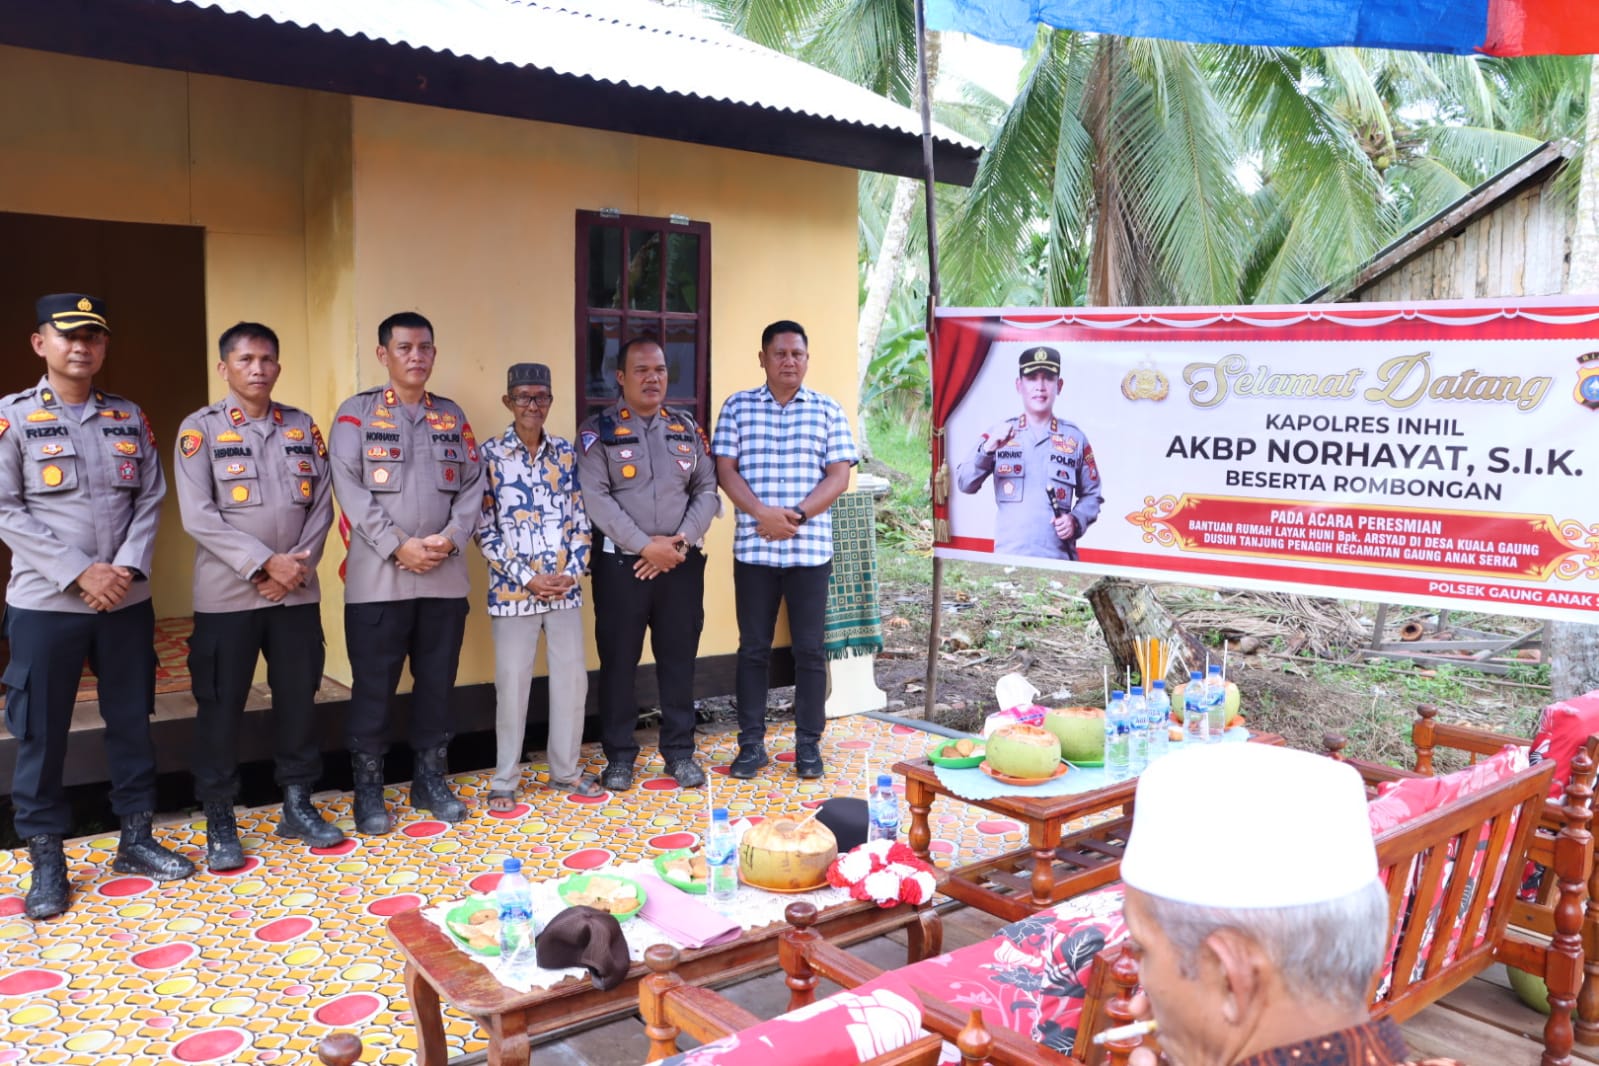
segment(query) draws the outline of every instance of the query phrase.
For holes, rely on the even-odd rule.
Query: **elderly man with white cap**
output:
[[[1224,745],[1177,754],[1152,764],[1137,784],[1135,819],[1122,864],[1127,929],[1139,954],[1145,1013],[1153,1012],[1164,1057],[1177,1066],[1397,1066],[1408,1061],[1402,1036],[1393,1021],[1369,1019],[1369,995],[1389,941],[1390,924],[1360,778],[1353,769],[1322,756],[1258,744]],[[1153,1066],[1154,1051],[1140,1048],[1132,1060],[1135,1066]]]

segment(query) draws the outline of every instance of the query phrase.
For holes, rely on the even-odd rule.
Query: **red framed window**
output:
[[[576,258],[577,418],[579,422],[618,399],[617,358],[622,342],[646,331],[660,337],[669,371],[668,404],[691,409],[702,426],[709,422],[710,224],[680,219],[581,211],[577,213]]]

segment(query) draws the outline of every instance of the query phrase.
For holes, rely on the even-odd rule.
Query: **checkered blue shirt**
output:
[[[723,403],[710,448],[715,457],[736,460],[739,472],[756,496],[767,505],[792,508],[800,503],[820,482],[828,465],[839,462],[858,463],[859,457],[846,416],[837,401],[803,386],[789,403],[780,407],[765,384],[758,388],[734,393]],[[831,511],[811,516],[788,541],[766,542],[757,534],[755,517],[738,510],[733,554],[738,561],[769,566],[817,566],[832,560]]]

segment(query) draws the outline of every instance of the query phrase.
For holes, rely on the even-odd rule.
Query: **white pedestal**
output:
[[[885,708],[887,704],[887,695],[875,683],[875,655],[869,653],[828,660],[829,690],[825,705],[826,718],[831,719]]]

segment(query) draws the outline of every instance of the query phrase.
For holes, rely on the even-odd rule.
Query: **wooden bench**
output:
[[[876,1066],[935,1065],[944,1040],[959,1048],[964,1066],[993,1063],[1003,1066],[1123,1066],[1140,1041],[1136,1038],[1095,1047],[1090,1041],[1094,1034],[1132,1020],[1130,999],[1137,985],[1137,964],[1125,942],[1104,948],[1097,956],[1071,1056],[1066,1056],[1007,1030],[989,1030],[978,1010],[964,1011],[922,988],[916,988],[926,1035],[910,1044],[864,1061]],[[666,944],[648,949],[645,962],[652,972],[640,983],[640,1011],[650,1043],[648,1061],[658,1061],[677,1053],[676,1042],[682,1032],[704,1043],[762,1024],[761,1019],[710,990],[687,984],[673,972],[678,952]],[[779,954],[790,996],[787,1009],[792,1011],[813,1005],[818,981],[824,977],[846,989],[857,989],[880,977],[884,972],[826,940],[814,929],[815,909],[807,903],[794,903],[786,911],[789,928],[780,933]]]
[[[1388,982],[1374,989],[1372,1014],[1404,1021],[1499,961],[1537,975],[1547,982],[1551,1012],[1545,1027],[1542,1066],[1567,1066],[1573,1044],[1572,1014],[1583,973],[1582,925],[1594,844],[1588,828],[1595,764],[1584,752],[1577,757],[1564,805],[1551,808],[1546,799],[1555,768],[1544,761],[1377,835],[1378,864],[1386,883],[1394,930]],[[1524,866],[1529,857],[1545,860],[1555,881],[1549,940],[1510,928]],[[1428,775],[1342,757],[1344,737],[1329,733],[1325,742],[1332,756],[1356,768],[1373,791],[1381,783]],[[1553,833],[1545,828],[1549,817],[1559,821]]]

